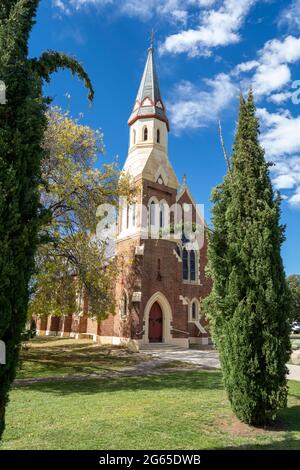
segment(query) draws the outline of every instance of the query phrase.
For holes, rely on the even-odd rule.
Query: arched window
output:
[[[148,140],[148,129],[146,126],[143,131],[143,140],[146,141]]]
[[[153,200],[150,205],[150,225],[153,226],[155,225],[155,216],[156,206],[156,202]]]
[[[198,303],[194,300],[191,305],[191,319],[194,320],[198,320]]]
[[[188,280],[189,278],[189,274],[188,257],[188,252],[184,247],[182,254],[182,260],[183,276],[183,280]]]
[[[160,228],[164,228],[165,217],[164,204],[161,204],[160,207],[160,221],[159,219]]]
[[[136,143],[136,131],[137,130],[133,129],[133,145],[137,144]]]
[[[195,252],[196,251],[192,250],[190,252],[190,281],[195,281],[196,279],[196,257]]]
[[[197,269],[197,255],[195,251],[193,250],[188,250],[184,247],[182,251],[183,273],[183,280],[185,280],[194,283],[198,280]]]
[[[124,290],[122,295],[121,304],[121,315],[122,317],[126,317],[128,314],[128,295],[126,291]]]
[[[132,203],[134,204],[128,204],[124,207],[123,212],[124,221],[123,225],[123,229],[128,229],[131,227],[135,227],[136,221],[136,203]]]
[[[157,129],[157,143],[160,143],[160,131],[161,130]]]

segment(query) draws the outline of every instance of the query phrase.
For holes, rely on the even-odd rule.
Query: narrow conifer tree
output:
[[[82,79],[89,90],[89,98],[93,98],[93,91],[89,78],[80,64],[74,59],[56,52],[46,52],[38,59],[29,59],[28,54],[28,42],[30,33],[33,26],[37,8],[40,0],[1,0],[0,9],[0,79],[6,87],[6,104],[3,99],[0,105],[0,340],[6,344],[6,365],[0,365],[0,439],[4,428],[5,409],[8,399],[8,392],[15,375],[22,332],[25,326],[29,291],[28,286],[34,267],[34,257],[38,241],[37,235],[42,213],[39,204],[40,164],[43,157],[42,143],[46,124],[45,111],[49,100],[44,99],[42,93],[43,80],[48,81],[51,74],[61,68],[67,68]]]
[[[284,239],[284,227],[280,225],[280,195],[274,196],[269,173],[269,165],[264,158],[264,152],[259,143],[259,123],[256,116],[253,94],[251,89],[247,101],[241,96],[238,126],[233,151],[230,168],[222,184],[213,191],[213,230],[210,236],[209,251],[209,269],[213,282],[213,290],[206,303],[207,314],[211,322],[214,339],[219,352],[225,385],[232,408],[237,417],[246,423],[254,425],[264,424],[275,417],[278,409],[286,406],[287,396],[286,365],[290,351],[289,331],[290,295],[287,287],[281,255],[281,245]]]

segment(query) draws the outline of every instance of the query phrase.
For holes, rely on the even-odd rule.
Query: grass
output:
[[[136,377],[65,382],[37,383],[23,387],[16,387],[12,390],[7,412],[6,428],[2,445],[2,449],[179,449],[216,449],[220,448],[249,449],[300,449],[300,383],[290,382],[289,407],[280,413],[278,423],[271,429],[257,429],[242,424],[233,416],[222,384],[221,373],[217,371],[187,371],[155,376]]]
[[[295,339],[293,338],[291,341],[292,345],[296,345],[300,347],[300,338],[298,339],[299,338]]]
[[[300,449],[300,382],[289,381],[289,407],[281,411],[275,425],[269,429],[258,429],[243,424],[234,417],[223,387],[221,373],[217,371],[188,371],[186,364],[181,364],[183,371],[177,372],[178,361],[170,361],[167,365],[157,364],[157,375],[133,377],[102,378],[95,380],[77,380],[39,382],[13,387],[7,411],[6,428],[0,449],[202,449]],[[18,378],[33,378],[80,374],[117,370],[149,360],[145,357],[118,347],[104,347],[87,340],[48,338],[37,338],[28,344],[28,349],[22,351],[22,366],[18,373]],[[174,368],[174,372],[164,371],[165,367]]]
[[[137,354],[123,348],[118,347],[102,346],[90,340],[79,340],[50,337],[38,337],[26,344],[26,349],[22,349],[20,366],[17,375],[17,379],[32,378],[38,378],[51,376],[72,375],[76,374],[80,375],[94,373],[100,373],[104,371],[112,371],[127,367],[133,366],[142,360],[147,360],[143,355],[143,359]]]
[[[296,339],[294,338],[291,339],[292,346],[298,346],[296,347],[300,348],[300,337]],[[300,365],[300,359],[290,359],[289,363],[292,364],[296,365]]]

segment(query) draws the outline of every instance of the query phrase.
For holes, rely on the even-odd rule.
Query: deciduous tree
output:
[[[103,204],[111,206],[112,212],[116,211],[120,196],[132,198],[134,192],[127,177],[121,175],[116,162],[101,166],[101,157],[103,153],[103,137],[100,130],[94,130],[81,123],[80,119],[73,119],[59,108],[52,108],[47,115],[48,123],[44,141],[46,152],[42,165],[42,175],[41,200],[48,213],[49,220],[40,233],[43,242],[37,253],[37,273],[34,279],[34,290],[30,304],[29,314],[42,315],[66,315],[82,312],[83,297],[88,299],[88,310],[84,313],[102,318],[114,311],[113,279],[116,275],[116,259],[110,251],[113,241],[96,236],[96,230],[99,220],[97,216],[97,208]]]

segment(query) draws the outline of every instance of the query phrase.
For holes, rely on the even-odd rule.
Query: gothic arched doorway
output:
[[[162,342],[163,324],[163,319],[162,310],[158,302],[155,302],[152,306],[150,311],[149,318],[149,342],[152,343]]]

